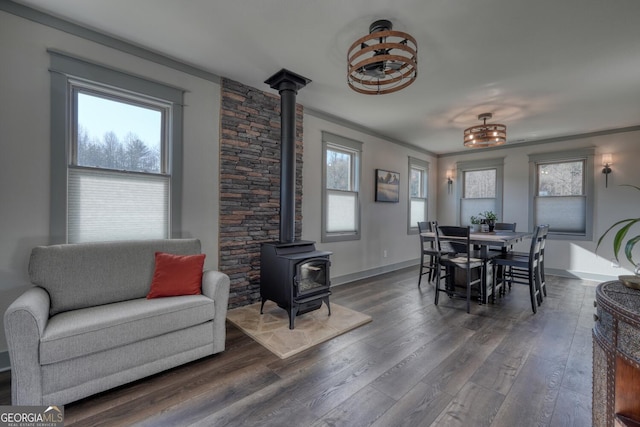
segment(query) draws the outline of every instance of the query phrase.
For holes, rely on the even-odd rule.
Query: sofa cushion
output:
[[[152,299],[138,299],[60,313],[50,318],[41,339],[40,348],[40,364],[45,365],[114,348],[207,322],[213,319],[215,314],[214,300],[202,295],[191,295]]]
[[[189,255],[177,255],[160,252],[156,252],[155,257],[155,269],[149,293],[147,299],[162,297],[166,297],[184,295],[196,295],[201,293],[203,269],[205,254]]]
[[[149,291],[155,265],[155,252],[162,252],[185,255],[200,254],[200,241],[196,239],[168,239],[164,240],[147,240],[54,245],[37,247],[32,250],[29,266],[30,279],[34,284],[42,287],[49,293],[51,301],[50,315],[70,310],[146,297]]]

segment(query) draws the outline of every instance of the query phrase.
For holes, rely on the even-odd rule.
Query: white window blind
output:
[[[409,169],[408,190],[409,196],[408,203],[408,225],[407,230],[409,234],[418,232],[417,222],[427,222],[427,217],[428,173],[429,163],[420,159],[409,157],[409,161],[408,165]]]
[[[412,198],[410,205],[410,225],[413,227],[417,227],[417,222],[426,222],[426,199],[422,199],[420,198],[416,199]]]
[[[565,197],[537,197],[535,201],[535,210],[536,219],[539,224],[550,224],[550,230],[559,233],[584,233],[586,228],[586,196],[567,196]]]
[[[113,240],[167,238],[169,233],[169,217],[170,177],[165,175],[140,174],[79,168],[70,168],[68,180],[68,238],[69,242],[79,242]]]
[[[462,226],[466,226],[471,225],[470,216],[474,216],[478,217],[478,214],[487,211],[491,211],[496,212],[496,198],[475,198],[467,199],[463,198],[461,201],[461,217],[460,221]]]
[[[355,232],[358,230],[356,217],[358,193],[354,192],[337,191],[333,190],[327,190],[327,207],[328,215],[326,229],[327,233],[336,233]]]

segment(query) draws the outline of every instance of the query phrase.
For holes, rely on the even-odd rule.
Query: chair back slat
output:
[[[494,230],[511,231],[515,232],[516,230],[516,224],[515,222],[513,223],[495,223],[494,228]]]
[[[549,227],[551,227],[547,224],[546,224],[542,226],[543,228],[541,231],[541,245],[540,250],[541,254],[545,254],[544,253],[545,246],[549,231]]]
[[[469,254],[470,250],[470,227],[448,226],[439,226],[440,234],[440,243],[446,242],[452,248],[455,253],[464,253]],[[466,238],[466,243],[458,239],[446,239],[447,236],[460,238],[461,237]]]
[[[435,239],[432,239],[422,236],[422,233],[434,231],[437,227],[437,221],[431,221],[427,222],[417,222],[420,237],[421,249],[423,251],[430,249],[431,250],[437,249],[439,252],[440,248]]]
[[[538,233],[536,237],[538,244],[538,248],[537,246],[536,256],[539,262],[544,255],[544,249],[549,229],[549,225],[540,225],[537,227]]]
[[[541,244],[541,235],[545,226],[541,225],[537,226],[531,239],[531,244],[529,254],[529,262],[531,266],[535,266],[538,262]]]

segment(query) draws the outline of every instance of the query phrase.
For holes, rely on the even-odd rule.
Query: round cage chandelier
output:
[[[492,118],[492,113],[483,113],[478,116],[478,120],[483,120],[483,124],[470,127],[464,130],[464,146],[471,148],[483,148],[501,145],[506,143],[506,125],[500,124],[487,124],[486,121]]]
[[[392,23],[388,20],[377,20],[370,25],[369,34],[356,40],[348,50],[348,84],[351,89],[362,94],[379,95],[398,91],[408,86],[416,80],[417,74],[417,41],[407,33],[392,30]]]

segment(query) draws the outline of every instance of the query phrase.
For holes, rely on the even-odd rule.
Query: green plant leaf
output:
[[[636,223],[640,220],[640,219],[634,219],[629,221],[628,219],[629,223],[620,229],[616,234],[614,238],[613,246],[615,258],[618,260],[618,254],[622,245],[622,243],[629,229]]]
[[[635,245],[639,240],[640,242],[640,235],[638,235],[628,240],[625,246],[625,253],[626,257],[632,265],[636,265],[632,257],[632,251]]]
[[[634,188],[638,190],[639,191],[640,191],[640,187],[628,184],[622,184],[619,186],[625,186]]]
[[[615,223],[611,226],[602,234],[597,243],[596,250],[596,252],[602,241],[607,234],[613,229],[619,225],[627,222],[640,220],[640,218],[635,218],[637,219],[627,219],[621,220]]]

